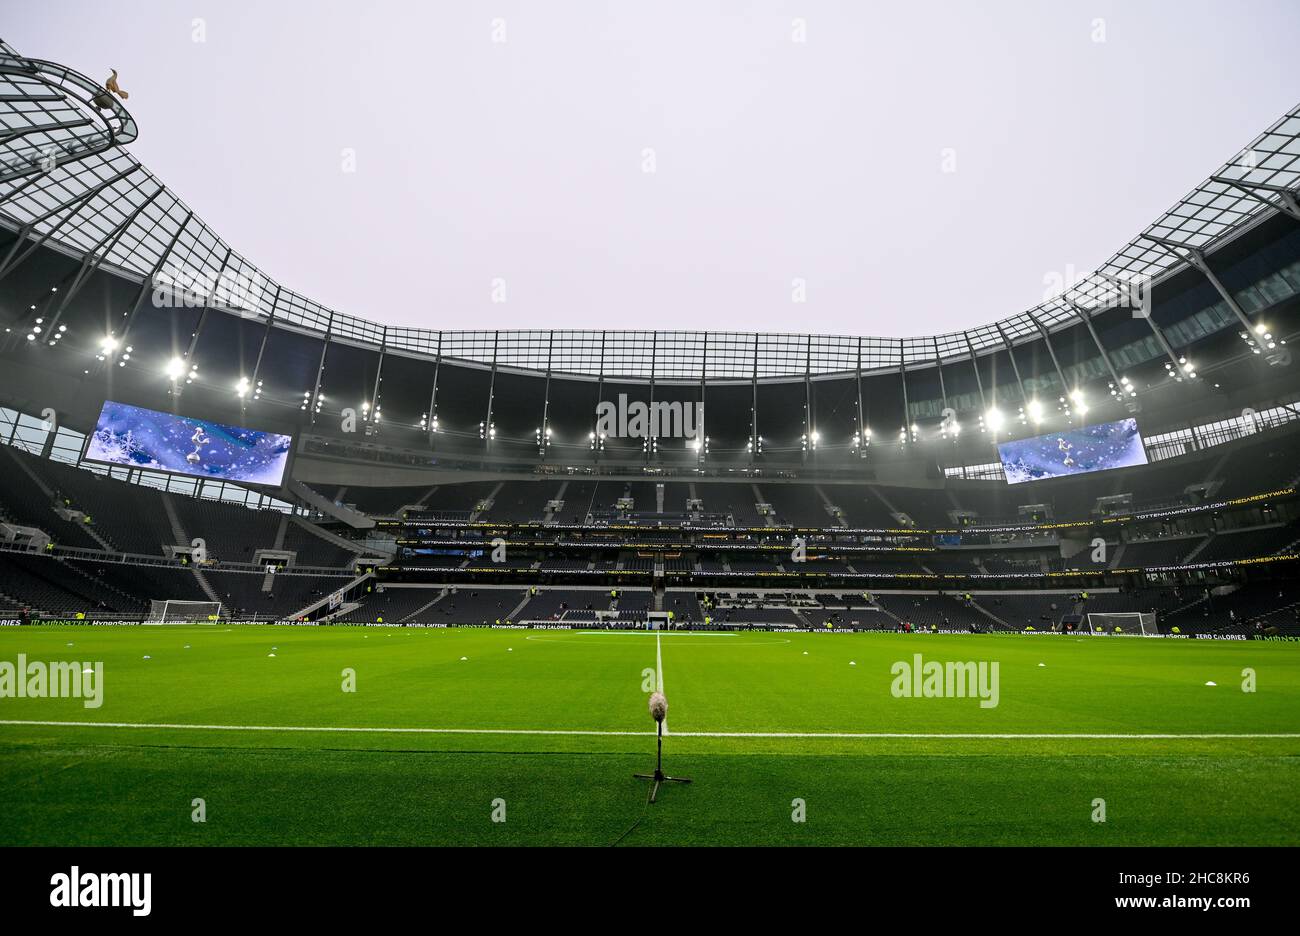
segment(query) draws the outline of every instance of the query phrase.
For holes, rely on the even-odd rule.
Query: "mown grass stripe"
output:
[[[673,737],[731,739],[831,739],[1016,740],[1137,740],[1298,739],[1300,733],[997,733],[869,732],[792,732],[770,731],[736,732],[708,731],[675,731]],[[653,731],[554,729],[462,728],[355,726],[218,725],[201,724],[32,720],[0,720],[1,726],[63,727],[219,731],[428,734],[554,736],[655,736]]]

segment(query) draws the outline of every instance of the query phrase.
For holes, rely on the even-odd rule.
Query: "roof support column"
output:
[[[1147,302],[1143,309],[1134,308],[1133,312],[1134,318],[1142,318],[1146,320],[1155,338],[1175,368],[1180,368],[1178,356],[1173,350],[1162,330],[1157,323],[1150,308],[1149,286],[1148,285]],[[1098,271],[1097,275],[1119,287],[1121,296],[1131,294],[1133,283],[1103,272]]]
[[[697,456],[697,465],[702,465],[705,459],[705,445],[704,420],[707,368],[707,354],[709,334],[706,330],[703,335],[703,349],[701,367],[699,417],[695,422],[696,437],[694,441],[696,446]]]
[[[384,325],[382,330],[379,356],[376,375],[369,403],[369,410],[366,415],[366,421],[381,422],[379,414],[383,365],[386,353],[387,335],[388,326]]]
[[[1210,266],[1207,259],[1201,250],[1170,240],[1149,235],[1144,235],[1150,240],[1158,244],[1174,257],[1185,260],[1202,273],[1215,289],[1237,318],[1261,352],[1268,353],[1267,343],[1255,332],[1254,325],[1236,300],[1226,288]],[[1187,251],[1186,256],[1180,256],[1174,248],[1178,248]]]
[[[182,360],[193,367],[192,360],[212,303],[213,294],[223,279],[231,257],[233,253],[232,249],[228,247],[222,262],[217,278],[212,287],[211,291],[205,296],[195,328],[191,336]],[[177,385],[174,389],[174,396],[179,397],[183,392],[183,386]]]
[[[935,362],[941,391],[941,395],[944,409],[949,409],[949,402],[946,393],[946,386],[943,374],[941,356],[938,345],[937,338],[933,339],[935,354]]]
[[[548,346],[547,361],[543,400],[542,420],[538,438],[539,456],[544,460],[546,455],[549,444],[550,431],[549,426],[549,394],[551,382],[553,355],[554,329],[548,331]]]
[[[1101,341],[1090,317],[1084,309],[1068,299],[1062,297],[1062,300],[1074,310],[1079,318],[1084,323],[1096,346],[1103,362],[1112,379],[1114,387],[1118,390],[1122,390],[1122,380],[1112,365],[1109,355]]]
[[[603,395],[604,367],[607,331],[601,330],[601,336],[600,357],[597,378],[597,391],[596,398],[598,411]],[[594,421],[593,430],[591,437],[592,442],[591,446],[594,460],[598,463],[600,454],[603,449],[604,441],[598,430],[598,423]],[[593,421],[596,417],[597,413],[593,412]]]
[[[265,351],[273,325],[275,312],[282,287],[277,284],[270,311],[268,315],[265,329],[261,340],[250,383],[254,396],[260,395],[259,386],[260,367],[264,358]],[[247,395],[240,398],[241,415],[246,411]]]
[[[320,404],[320,395],[326,358],[332,332],[332,326],[335,313],[331,310],[329,317],[316,372],[313,391],[309,399],[309,424],[314,426],[316,422],[316,413]]]
[[[433,436],[437,429],[437,418],[436,401],[438,380],[440,367],[443,336],[443,332],[439,329],[438,340],[435,355],[435,365],[429,407],[425,421],[426,434],[432,447]]]
[[[814,426],[811,391],[811,333],[806,336],[805,357],[805,375],[804,379],[805,393],[804,421],[805,425],[805,443],[804,448],[805,456],[810,449],[815,452],[817,445],[816,432]]]
[[[1042,338],[1060,382],[1062,396],[1067,399],[1071,391],[1067,382],[1051,341],[1048,330],[1031,313],[1029,317],[1038,330]]]
[[[757,331],[754,335],[751,387],[752,391],[751,408],[751,435],[749,449],[749,463],[753,467],[757,455],[761,453],[761,439],[759,434],[757,388],[757,380],[759,368],[759,337]]]
[[[647,425],[647,438],[643,440],[643,456],[646,462],[652,461],[652,456],[657,452],[657,434],[651,435],[649,431],[658,421],[650,418],[654,412],[655,376],[657,356],[657,347],[658,329],[652,332],[652,347],[649,390],[649,403]]]
[[[488,397],[486,419],[482,426],[482,437],[485,443],[485,448],[490,449],[494,437],[493,412],[495,389],[495,379],[497,371],[497,359],[500,333],[498,329],[494,334],[493,352]]]
[[[903,437],[916,442],[916,436],[912,428],[912,422],[910,412],[910,404],[906,384],[904,342],[902,338],[898,340],[899,359],[899,372],[903,403]]]
[[[857,344],[855,381],[856,386],[858,418],[858,453],[860,457],[865,457],[868,444],[867,428],[862,383],[862,337],[858,337]]]
[[[166,250],[162,252],[147,278],[142,283],[135,301],[129,311],[124,314],[125,321],[121,333],[121,341],[125,342],[135,318],[146,297],[152,293],[155,281],[175,247],[180,237],[188,225],[193,216],[193,212],[189,211],[170,239]]]
[[[149,197],[86,254],[82,264],[53,315],[50,324],[51,328],[55,327],[71,301],[117,245],[124,233],[146,207],[150,205],[165,188],[160,186]]]
[[[1300,220],[1300,205],[1297,201],[1295,193],[1285,187],[1270,184],[1231,179],[1218,175],[1209,177],[1214,181],[1235,187],[1249,196],[1266,205],[1288,215],[1294,219]],[[1276,194],[1279,198],[1280,204],[1260,195],[1260,191]]]
[[[1012,367],[1021,395],[1022,405],[1027,404],[1029,400],[1015,356],[1012,345],[1000,324],[995,323],[995,327],[1007,351]]]
[[[132,174],[140,168],[138,165],[118,173],[88,191],[59,203],[23,226],[17,234],[8,254],[0,265],[0,281],[34,253],[103,190]],[[42,234],[30,245],[25,244],[38,225],[70,207],[74,209],[64,216],[48,231]],[[15,259],[21,248],[22,254]]]
[[[967,346],[972,366],[975,374],[977,386],[981,402],[981,408],[982,412],[987,412],[988,408],[988,403],[984,393],[982,378],[979,371],[977,355],[967,332],[963,332],[963,337]]]

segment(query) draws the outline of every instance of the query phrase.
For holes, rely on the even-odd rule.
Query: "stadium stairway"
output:
[[[557,523],[559,519],[558,515],[550,509],[548,501],[548,506],[544,512],[542,521],[543,525],[553,525]],[[552,500],[562,505],[570,482],[566,479],[561,484],[559,489]]]
[[[120,551],[116,545],[109,541],[90,524],[62,517],[58,509],[58,497],[55,492],[25,458],[18,457],[11,448],[5,448],[6,453],[17,467],[30,481],[40,493],[51,514],[63,523],[74,525],[78,533],[87,537],[104,549],[113,552]],[[54,538],[59,531],[56,526],[46,523],[37,527]]]
[[[338,589],[334,589],[328,594],[315,600],[287,617],[292,620],[307,618],[321,607],[327,607],[331,597],[335,594],[341,593],[346,594],[364,582],[374,577],[373,571],[366,571],[350,580]],[[337,609],[317,619],[316,623],[324,623],[356,607],[356,602],[349,608],[344,607],[346,602]]]
[[[71,573],[83,577],[96,586],[114,594],[125,606],[140,605],[141,599],[122,590],[85,570],[77,565],[70,563],[59,557],[55,557],[54,561]]]
[[[833,502],[824,490],[821,485],[814,485],[814,489],[817,495],[819,495],[827,511],[828,516],[832,517],[840,528],[848,528],[848,523],[843,509]]]
[[[443,588],[436,597],[417,608],[413,611],[403,616],[398,623],[406,623],[415,619],[436,604],[445,598],[449,593],[449,589]]]
[[[971,607],[981,613],[992,621],[998,628],[1010,631],[1016,631],[1017,629],[985,607],[980,603],[979,599],[973,597],[971,603]]]
[[[192,542],[181,523],[174,504],[168,492],[159,492],[161,501],[175,540],[175,544],[179,546],[189,546]],[[197,563],[191,562],[189,568],[200,588],[210,601],[221,603],[221,598],[198,567]]]
[[[281,515],[276,527],[276,533],[271,548],[277,551],[283,549],[288,523],[288,515]],[[266,594],[272,593],[274,587],[275,577],[273,572],[269,571],[264,577],[261,587],[261,591]]]
[[[498,482],[485,497],[480,499],[478,503],[472,511],[469,517],[469,522],[476,522],[486,513],[490,511],[502,489],[505,482]],[[483,509],[479,509],[480,504]]]
[[[425,507],[429,501],[440,488],[436,485],[428,488],[420,497],[416,499],[413,505],[404,505],[400,510],[405,511],[408,506],[412,506],[417,510]]]
[[[97,530],[96,530],[92,524],[86,523],[82,527],[83,532],[97,542],[105,551],[112,552],[120,552],[117,546],[110,540]]]
[[[354,495],[355,502],[348,505],[372,518],[381,517],[400,517],[409,509],[419,510],[439,488],[435,485],[426,488],[418,487],[389,492],[379,489],[377,497],[366,489],[360,489],[361,493]],[[337,504],[348,504],[347,496],[353,489],[347,486],[341,486],[334,492],[333,501]]]
[[[364,514],[335,502],[299,481],[291,479],[286,488],[305,505],[316,510],[322,515],[332,517],[355,529],[361,530],[372,529],[375,525],[375,521]]]
[[[111,552],[120,552],[121,550],[107,537],[95,528],[93,524],[83,521],[80,521],[80,528],[83,532],[97,543],[105,550]],[[85,516],[84,512],[78,511],[81,516]],[[59,509],[56,505],[55,510],[59,513]]]
[[[1217,535],[1217,531],[1210,531],[1210,534],[1201,539],[1194,548],[1189,551],[1183,558],[1182,564],[1191,564],[1195,562],[1197,556],[1208,547]]]
[[[1162,629],[1169,627],[1178,626],[1182,616],[1190,612],[1195,608],[1205,603],[1210,598],[1210,594],[1202,594],[1201,596],[1187,603],[1180,605],[1161,616],[1157,626]]]
[[[898,521],[899,517],[908,515],[898,510],[884,495],[875,484],[867,485],[867,491],[880,502],[895,521]]]
[[[770,503],[757,484],[758,483],[750,483],[751,490],[756,503]],[[763,517],[764,525],[768,527],[776,525],[774,517],[771,513],[766,513]]]
[[[281,516],[277,526],[275,537],[272,544],[273,550],[283,550],[288,524],[288,515],[286,514]]]
[[[507,614],[506,619],[512,621],[517,621],[521,619],[520,615],[531,600],[533,596],[526,591],[521,601]]]
[[[296,515],[292,515],[287,519],[301,529],[336,547],[346,550],[359,558],[372,558],[376,560],[382,560],[390,557],[374,555],[373,550],[366,549],[363,545],[329,531],[306,519]]]
[[[887,617],[893,620],[897,626],[901,628],[904,622],[900,617],[883,604],[874,600],[870,603]]]
[[[315,622],[317,625],[329,623],[340,617],[347,615],[361,607],[360,602],[346,600],[341,602],[338,608],[318,618]],[[296,615],[290,619],[296,619]]]
[[[1300,634],[1300,599],[1280,606],[1264,613],[1248,619],[1245,623],[1248,629],[1257,626],[1276,628],[1279,633],[1286,634]]]

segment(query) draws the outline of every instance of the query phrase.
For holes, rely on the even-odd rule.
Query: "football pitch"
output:
[[[1300,644],[1059,636],[610,632],[352,627],[86,627],[0,628],[0,662],[102,664],[102,705],[87,708],[84,698],[0,697],[0,845],[611,845],[977,845],[1297,845],[1300,836]],[[695,782],[668,787],[647,807],[645,784],[631,775],[653,769],[655,741],[646,697],[659,686],[669,699],[664,770]],[[955,678],[984,664],[984,693]],[[968,669],[944,666],[929,684],[932,663],[976,663]]]

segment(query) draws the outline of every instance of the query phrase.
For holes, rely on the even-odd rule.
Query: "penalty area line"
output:
[[[679,731],[673,737],[729,739],[821,739],[1014,740],[1217,740],[1300,739],[1300,733],[944,733],[908,732],[767,732]],[[36,720],[0,720],[0,725],[15,726],[221,731],[486,735],[557,736],[606,736],[653,737],[656,732],[616,730],[469,728],[227,725]]]

